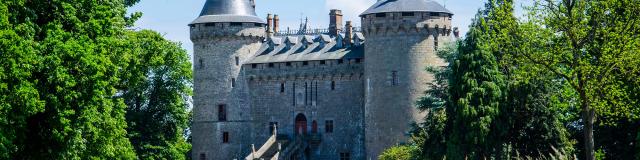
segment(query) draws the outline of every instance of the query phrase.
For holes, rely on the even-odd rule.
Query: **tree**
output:
[[[385,150],[380,156],[379,159],[382,160],[414,160],[418,159],[416,157],[417,147],[413,146],[408,146],[402,145],[404,146],[395,146]]]
[[[568,133],[558,118],[558,111],[554,109],[556,101],[552,97],[562,98],[562,83],[555,82],[555,77],[536,68],[532,65],[518,64],[513,55],[517,47],[518,31],[519,24],[513,13],[512,1],[500,1],[494,0],[488,2],[485,9],[478,12],[465,39],[458,42],[456,46],[438,51],[440,57],[450,64],[443,68],[431,68],[427,70],[435,75],[435,81],[429,84],[430,88],[417,104],[419,109],[428,112],[425,122],[417,124],[413,132],[413,141],[422,148],[420,155],[427,159],[440,159],[447,158],[456,159],[469,158],[476,159],[493,157],[506,159],[516,156],[545,157],[539,153],[551,153],[556,148],[571,152],[572,144],[568,138]],[[435,146],[447,146],[444,150]],[[535,73],[536,77],[531,77],[527,75]]]
[[[190,60],[184,49],[180,48],[179,44],[165,40],[160,34],[147,30],[141,31],[132,31],[128,33],[122,47],[127,51],[127,56],[120,59],[127,72],[120,72],[121,81],[118,87],[121,93],[118,97],[123,99],[127,107],[126,117],[128,125],[128,136],[134,147],[140,159],[185,159],[185,153],[189,151],[191,145],[186,142],[184,132],[188,125],[189,114],[188,109],[188,97],[191,93],[191,82],[192,76]]]
[[[586,159],[591,160],[595,159],[593,128],[597,113],[603,117],[611,117],[611,120],[628,117],[637,117],[638,110],[636,101],[630,96],[635,95],[627,91],[629,84],[624,81],[638,81],[633,78],[640,73],[638,67],[639,61],[637,52],[640,40],[638,36],[639,26],[638,17],[636,13],[640,12],[640,6],[634,0],[609,0],[595,1],[565,0],[561,1],[546,0],[537,2],[531,11],[525,29],[526,36],[521,37],[520,48],[535,48],[529,51],[518,52],[524,59],[525,63],[533,63],[560,77],[577,93],[582,117],[584,137],[584,150]]]
[[[184,140],[183,131],[186,127],[188,117],[185,97],[190,94],[189,86],[191,78],[190,66],[186,53],[175,44],[167,41],[157,34],[149,31],[128,31],[126,27],[132,26],[136,19],[140,17],[140,12],[126,16],[126,8],[140,0],[106,1],[65,1],[55,0],[45,1],[14,0],[12,1],[0,1],[0,159],[136,159],[136,150],[140,159],[164,158],[169,159],[184,159],[184,154],[190,147]],[[135,109],[127,106],[139,101],[146,117],[136,117]],[[162,129],[144,128],[150,130],[142,130],[142,126],[162,127]]]

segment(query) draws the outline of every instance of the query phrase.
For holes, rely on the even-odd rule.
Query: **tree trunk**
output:
[[[584,90],[581,90],[580,93],[582,112],[582,116],[584,128],[584,137],[586,160],[595,160],[594,140],[593,133],[593,128],[595,116],[595,112],[590,107],[586,94]]]

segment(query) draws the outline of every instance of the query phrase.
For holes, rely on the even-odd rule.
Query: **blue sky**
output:
[[[328,26],[329,18],[328,14],[330,9],[342,9],[345,21],[349,20],[353,21],[355,26],[359,26],[360,20],[357,16],[377,1],[375,0],[256,0],[256,11],[259,17],[266,17],[267,13],[278,14],[280,17],[281,28],[284,29],[291,26],[291,29],[297,29],[303,16],[309,18],[311,28],[325,28]],[[181,42],[183,47],[191,54],[193,46],[189,38],[189,30],[187,24],[196,18],[201,10],[205,0],[144,0],[129,9],[129,12],[139,11],[143,13],[143,17],[136,23],[136,28],[143,29],[150,29],[162,33],[164,37],[173,41]],[[468,26],[478,9],[484,5],[484,0],[435,0],[444,5],[455,14],[452,21],[454,27],[459,27],[462,33],[466,33]]]

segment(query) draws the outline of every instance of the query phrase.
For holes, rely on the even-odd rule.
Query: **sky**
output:
[[[329,21],[329,9],[339,9],[343,11],[344,17],[344,21],[353,21],[354,26],[360,26],[360,19],[358,15],[367,9],[377,1],[375,0],[256,0],[256,12],[258,16],[266,19],[267,13],[278,14],[280,18],[281,30],[288,28],[297,29],[303,18],[308,17],[311,28],[327,28]],[[136,22],[135,29],[149,29],[154,30],[162,34],[169,40],[182,43],[183,48],[192,56],[193,50],[193,46],[189,38],[189,29],[187,25],[198,16],[206,0],[141,0],[141,2],[130,8],[128,12],[142,12],[144,16]],[[484,4],[484,0],[435,0],[454,13],[452,24],[453,27],[459,27],[462,34],[468,32],[468,26],[476,13]]]

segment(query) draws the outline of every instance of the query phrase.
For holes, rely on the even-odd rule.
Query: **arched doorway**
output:
[[[301,113],[297,115],[295,119],[295,133],[298,134],[306,134],[307,132],[307,122],[306,115],[305,117],[303,113],[302,115]]]
[[[318,125],[316,120],[313,120],[312,123],[312,129],[311,133],[314,134],[318,133]]]

